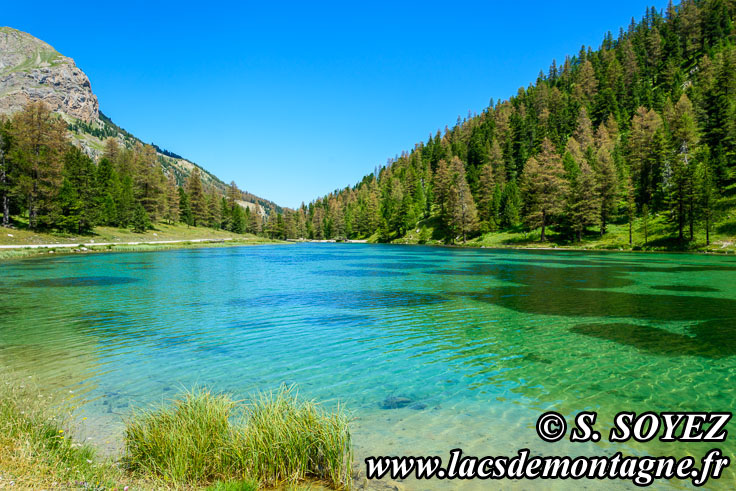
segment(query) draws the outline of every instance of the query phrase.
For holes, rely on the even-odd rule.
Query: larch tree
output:
[[[448,216],[449,228],[453,233],[462,237],[463,243],[466,242],[468,234],[472,233],[476,230],[477,224],[477,210],[467,181],[464,163],[457,157],[453,157],[450,167],[450,182],[447,199],[446,212]]]
[[[657,137],[662,129],[662,120],[659,114],[653,110],[639,107],[633,118],[628,140],[628,159],[632,172],[633,183],[637,191],[637,197],[640,204],[651,204],[654,194],[662,175],[662,147]]]
[[[11,136],[13,140],[12,158],[17,172],[16,183],[16,192],[25,199],[29,215],[29,228],[35,230],[41,225],[53,225],[53,217],[58,204],[56,198],[63,179],[63,156],[68,145],[66,125],[61,118],[53,114],[43,102],[34,102],[27,105],[25,109],[15,114],[12,121]]]
[[[546,229],[552,219],[564,211],[565,198],[568,194],[568,184],[565,178],[565,172],[561,158],[554,148],[550,140],[545,138],[542,144],[541,153],[536,157],[531,157],[527,162],[522,175],[522,190],[525,199],[524,214],[525,223],[531,228],[541,227],[540,240],[546,241]]]
[[[170,173],[167,179],[165,191],[165,201],[166,205],[164,217],[171,225],[179,221],[180,213],[180,198],[179,189],[177,186],[173,173]]]
[[[440,215],[444,215],[446,211],[446,205],[448,198],[450,182],[450,171],[449,167],[444,159],[441,159],[438,163],[433,178],[435,203],[439,206],[440,211]]]
[[[574,179],[570,188],[570,194],[567,205],[568,209],[567,216],[576,235],[578,242],[582,241],[582,237],[587,227],[598,223],[600,216],[600,198],[597,191],[596,180],[593,170],[587,162],[583,160],[580,166],[579,172]]]

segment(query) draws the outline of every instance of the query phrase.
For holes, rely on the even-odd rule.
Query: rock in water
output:
[[[395,409],[402,408],[407,406],[413,402],[412,400],[406,397],[402,396],[388,396],[378,405],[383,409]]]

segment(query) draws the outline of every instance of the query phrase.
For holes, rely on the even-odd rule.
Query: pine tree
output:
[[[494,196],[496,188],[492,165],[489,163],[484,165],[481,169],[479,181],[478,200],[478,213],[480,220],[486,223],[489,228],[493,223],[495,218],[494,209]]]
[[[75,232],[80,234],[89,232],[96,221],[98,209],[96,195],[97,186],[95,180],[96,169],[92,160],[88,157],[77,147],[70,146],[64,157],[64,177],[58,201],[58,216],[53,217],[52,223],[66,230]]]
[[[245,233],[245,215],[241,206],[237,204],[232,210],[232,214],[231,231],[238,234],[242,234]]]
[[[128,227],[133,222],[136,203],[140,203],[135,200],[133,189],[133,183],[132,179],[128,174],[121,179],[121,188],[116,205],[118,212],[118,221],[117,225],[120,227]],[[146,214],[146,219],[148,218]]]
[[[146,211],[143,205],[139,201],[135,205],[132,217],[132,223],[133,231],[137,233],[143,233],[151,227],[150,220]]]
[[[221,220],[222,218],[220,212],[221,211],[220,204],[220,198],[217,194],[212,188],[206,197],[207,209],[207,225],[212,228],[220,229],[222,224]]]
[[[504,227],[515,227],[519,224],[521,208],[521,199],[519,189],[515,181],[512,180],[504,187],[501,202],[501,225]]]
[[[187,192],[189,199],[189,205],[191,209],[192,217],[192,225],[196,226],[201,225],[206,225],[208,213],[207,201],[202,188],[200,173],[197,167],[195,167],[189,177],[187,183]]]
[[[713,174],[708,165],[707,158],[703,158],[698,165],[697,174],[697,193],[699,205],[704,223],[706,235],[706,245],[710,245],[710,234],[714,216],[715,205],[717,200],[716,191]]]
[[[635,192],[632,180],[630,176],[627,173],[625,176],[624,203],[628,225],[629,237],[629,245],[633,245],[633,226],[636,215],[636,207]]]
[[[109,226],[118,225],[119,219],[119,213],[116,204],[116,198],[118,198],[120,193],[120,182],[112,161],[106,157],[102,157],[97,165],[96,178],[95,178],[97,190],[96,191],[100,206],[100,211],[98,219],[100,224]]]
[[[194,225],[194,216],[191,207],[189,196],[182,186],[178,187],[179,201],[179,215],[181,220],[185,223],[190,226]]]
[[[606,232],[607,225],[615,210],[618,193],[618,174],[610,152],[607,146],[602,146],[597,154],[597,172],[596,176],[597,180],[596,187],[598,191],[600,207],[599,213],[600,221],[600,235],[603,236]]]

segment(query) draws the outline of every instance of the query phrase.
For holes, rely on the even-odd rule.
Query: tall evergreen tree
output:
[[[525,197],[524,218],[527,225],[531,228],[541,227],[540,240],[546,241],[546,229],[553,219],[563,211],[566,196],[568,192],[568,184],[564,177],[565,173],[561,158],[554,148],[550,140],[546,138],[542,145],[542,152],[536,157],[531,157],[525,166],[522,178],[523,185],[522,190]]]
[[[576,235],[578,241],[582,241],[582,236],[587,227],[598,223],[600,216],[600,211],[601,207],[596,185],[595,176],[589,164],[583,159],[579,172],[573,181],[570,191],[570,196],[567,203],[568,209],[568,218]]]
[[[29,215],[29,226],[33,231],[41,225],[48,226],[53,224],[53,218],[58,212],[58,204],[56,200],[63,178],[62,174],[63,166],[62,161],[67,145],[66,125],[61,118],[53,114],[43,102],[28,103],[25,109],[15,114],[12,121],[11,134],[13,142],[12,157],[16,174],[14,181],[16,193],[25,199]]]
[[[202,226],[207,224],[208,212],[207,200],[202,188],[202,184],[199,169],[195,167],[189,177],[187,183],[188,202],[191,209],[192,221],[192,225],[196,226],[200,225]]]

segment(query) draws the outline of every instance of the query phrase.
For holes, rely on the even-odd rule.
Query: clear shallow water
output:
[[[606,430],[617,411],[732,411],[736,396],[736,259],[728,257],[672,255],[601,254],[545,251],[467,250],[350,244],[304,244],[61,257],[0,263],[0,363],[23,373],[33,373],[45,386],[71,392],[79,418],[88,417],[82,433],[102,445],[114,439],[131,407],[165,400],[181,388],[201,384],[242,397],[254,391],[277,388],[281,383],[297,384],[302,395],[333,405],[342,402],[353,412],[356,455],[442,455],[457,446],[474,455],[514,455],[518,448],[529,447],[534,454],[611,454],[619,450],[635,454],[703,456],[713,445],[648,443],[631,445],[546,443],[537,438],[533,425],[543,410],[557,410],[570,418],[581,409],[599,411],[598,430]],[[394,395],[412,399],[410,407],[385,410],[383,402]],[[733,468],[713,487],[734,485]],[[736,435],[723,445],[727,455],[734,456]]]

